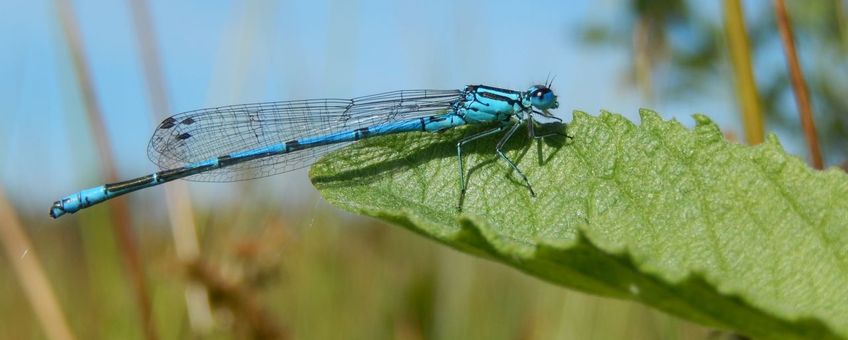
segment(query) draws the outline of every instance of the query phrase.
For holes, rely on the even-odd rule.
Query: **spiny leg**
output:
[[[532,197],[536,196],[534,191],[532,187],[527,178],[519,168],[503,153],[502,148],[515,132],[520,125],[521,124],[514,124],[511,128],[498,143],[496,146],[496,153],[510,165],[521,177],[529,190]]]
[[[458,210],[461,210],[461,206],[463,201],[466,190],[464,176],[464,171],[462,157],[462,146],[467,143],[502,131],[505,127],[507,126],[503,125],[496,128],[488,130],[472,135],[461,140],[457,144],[457,151],[459,171],[460,189],[460,196],[457,207]]]
[[[542,139],[553,136],[557,136],[564,137],[567,139],[571,139],[574,138],[566,133],[556,132],[549,132],[551,133],[547,133],[540,135],[535,135],[535,132],[531,137],[533,138],[539,140],[537,139]]]
[[[533,118],[532,114],[527,114],[527,124],[528,136],[531,138],[536,138],[535,129],[535,122]]]
[[[528,127],[528,135],[529,137],[537,140],[552,136],[559,136],[566,137],[567,140],[573,138],[566,133],[554,132],[546,133],[542,135],[537,135],[535,131],[535,121],[532,115],[528,115],[527,123]],[[561,119],[557,117],[547,117],[556,120],[560,123],[562,123]]]

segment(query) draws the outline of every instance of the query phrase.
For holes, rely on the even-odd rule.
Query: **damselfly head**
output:
[[[551,89],[544,85],[534,85],[528,90],[526,95],[529,97],[531,105],[536,108],[544,112],[550,109],[554,109],[558,108],[557,96],[553,92]]]

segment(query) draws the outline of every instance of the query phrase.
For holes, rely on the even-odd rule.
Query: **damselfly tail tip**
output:
[[[49,213],[51,217],[55,219],[65,214],[66,212],[62,203],[62,201],[55,201],[50,209]]]

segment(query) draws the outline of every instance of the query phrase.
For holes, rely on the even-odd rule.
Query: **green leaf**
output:
[[[534,199],[515,172],[493,152],[499,135],[473,142],[463,149],[468,190],[461,214],[456,208],[459,197],[456,143],[464,136],[480,130],[477,126],[440,133],[409,133],[366,140],[327,156],[311,168],[312,181],[327,201],[343,209],[392,222],[466,252],[493,259],[552,282],[591,293],[634,300],[713,327],[732,329],[750,336],[762,338],[848,338],[848,176],[840,170],[816,171],[786,153],[772,135],[765,144],[752,147],[727,142],[714,124],[705,116],[695,115],[697,126],[690,131],[675,121],[664,121],[654,112],[643,109],[639,126],[616,114],[604,112],[598,118],[576,111],[567,133],[574,138],[553,137],[531,142],[524,132],[516,134],[506,146],[506,155],[517,162],[538,194]]]

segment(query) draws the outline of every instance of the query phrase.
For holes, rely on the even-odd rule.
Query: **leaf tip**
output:
[[[579,110],[573,110],[572,112],[572,116],[574,121],[579,121],[589,119],[590,115],[587,113],[583,111]]]
[[[702,114],[697,113],[693,115],[693,119],[695,120],[696,124],[694,130],[697,134],[699,139],[706,142],[715,142],[723,140],[724,136],[721,131],[717,124],[707,116]]]
[[[607,125],[616,134],[620,133],[624,133],[633,129],[635,125],[632,121],[626,118],[620,114],[604,110],[601,110],[601,114],[599,117],[603,123]]]
[[[611,117],[615,115],[615,114],[609,111],[602,109],[598,117],[599,118],[603,121],[608,121]]]
[[[777,146],[778,147],[782,149],[783,148],[781,144],[777,135],[773,133],[768,133],[767,137],[765,142],[769,145]]]
[[[695,120],[696,124],[696,126],[700,127],[701,126],[711,126],[716,124],[707,116],[703,114],[697,113],[693,115],[693,119]]]
[[[640,108],[639,111],[640,119],[642,123],[646,123],[650,124],[659,121],[663,120],[662,119],[659,113],[650,109],[644,108]]]

